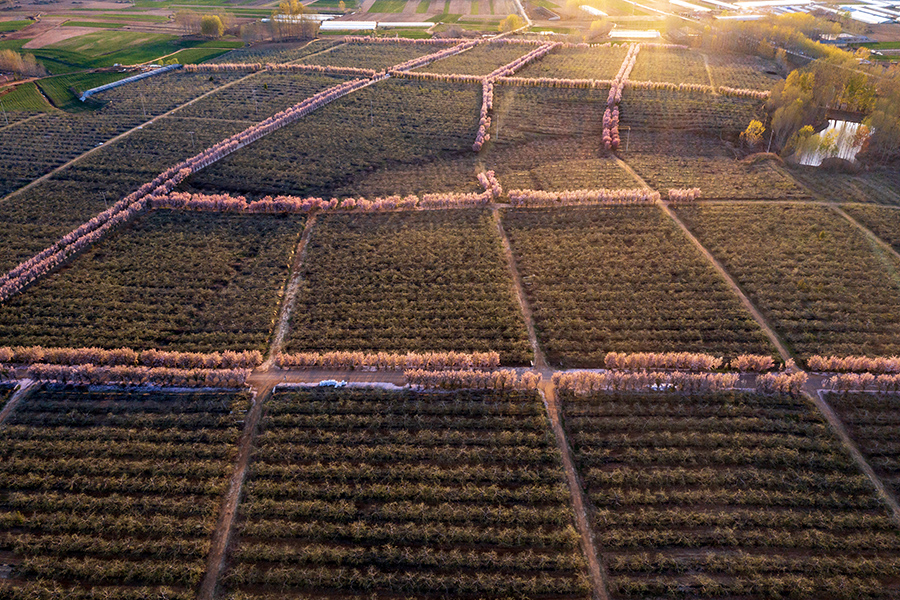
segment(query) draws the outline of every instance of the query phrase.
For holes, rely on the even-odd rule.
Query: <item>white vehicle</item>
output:
[[[324,380],[318,383],[318,387],[331,387],[338,388],[347,387],[347,381],[328,380]]]

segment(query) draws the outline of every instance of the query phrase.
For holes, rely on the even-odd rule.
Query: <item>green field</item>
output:
[[[42,79],[36,83],[55,107],[65,110],[82,110],[85,106],[71,90],[73,88],[79,92],[104,85],[134,75],[130,72],[121,73],[117,72],[104,72],[100,73],[93,73],[64,75]]]
[[[182,64],[194,64],[203,62],[227,53],[230,49],[198,48],[179,50],[176,54],[166,58],[167,61],[175,60]]]
[[[416,14],[422,14],[427,13],[431,3],[431,0],[421,0],[418,5],[416,9]]]
[[[53,108],[40,93],[34,83],[28,83],[17,86],[13,91],[6,94],[0,95],[0,105],[4,110],[13,111],[41,112],[53,110]]]
[[[99,22],[85,21],[66,21],[62,26],[88,27],[97,28],[106,28],[113,29],[123,27],[122,23]]]
[[[402,12],[406,4],[406,0],[377,0],[367,12],[378,13],[398,13]]]
[[[34,22],[30,20],[16,20],[14,21],[0,21],[0,32],[11,32],[20,30],[25,28]]]
[[[230,48],[237,47],[238,42],[212,42],[208,40],[199,40],[185,39],[173,35],[144,33],[128,31],[101,31],[68,39],[46,47],[29,51],[53,74],[65,74],[86,69],[108,67],[118,64],[130,65],[147,63],[173,54],[183,49],[202,48]]]
[[[105,20],[128,21],[134,21],[153,22],[160,23],[168,21],[168,18],[160,15],[151,15],[124,13],[103,13],[99,14],[91,14],[92,19],[97,18]],[[92,9],[74,9],[75,11],[92,12]],[[65,15],[68,16],[83,16],[81,15]]]

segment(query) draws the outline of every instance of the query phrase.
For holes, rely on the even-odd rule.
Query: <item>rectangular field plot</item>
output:
[[[212,119],[228,119],[250,121],[245,126],[259,122],[324,90],[349,80],[349,78],[306,73],[272,72],[264,71],[179,110],[174,116],[185,118]],[[201,121],[196,127],[204,127]]]
[[[763,119],[765,101],[750,98],[732,97],[699,92],[639,89],[626,87],[623,93],[620,108],[621,125],[641,129],[706,131],[729,137],[735,137],[748,126],[752,119]]]
[[[900,396],[894,394],[830,393],[825,398],[830,407],[834,410],[848,428],[851,437],[881,480],[895,496],[900,492],[900,445],[898,445],[898,433],[900,433]]]
[[[148,120],[237,77],[234,73],[217,74],[213,77],[173,73],[145,79],[92,97],[92,101],[103,102],[104,106],[97,111],[72,114],[57,112],[41,115],[33,119],[0,128],[0,197],[18,188],[104,142]]]
[[[285,63],[297,61],[310,55],[325,51],[341,44],[341,40],[318,39],[311,42],[302,42],[294,44],[277,43],[271,44],[260,44],[233,50],[222,56],[210,61],[210,63]]]
[[[279,597],[328,598],[412,597],[423,599],[452,598],[591,598],[590,590],[561,464],[541,401],[535,392],[479,392],[431,393],[312,389],[294,391],[278,390],[267,407],[240,510],[237,538],[225,576],[226,587],[249,599]]]
[[[504,213],[504,224],[533,309],[538,338],[550,362],[566,366],[602,366],[606,352],[657,352],[678,351],[705,352],[732,357],[744,353],[771,353],[762,331],[717,273],[668,217],[658,207],[616,207],[527,210],[511,210]]]
[[[246,72],[187,73],[179,71],[174,71],[151,77],[108,90],[91,96],[91,102],[103,103],[102,114],[139,117],[143,120],[169,111],[216,88],[246,76]]]
[[[405,62],[409,60],[437,52],[448,46],[426,44],[418,45],[400,43],[396,44],[380,43],[369,44],[361,43],[351,43],[336,47],[326,52],[300,60],[299,63],[345,67],[354,67],[372,69],[379,71]]]
[[[138,123],[114,117],[106,117],[98,115],[71,115],[64,113],[54,113],[39,116],[35,119],[19,123],[0,130],[0,198],[74,158],[91,148],[125,131]]]
[[[184,351],[264,350],[274,322],[279,297],[303,226],[303,217],[284,218],[264,215],[244,216],[223,214],[158,211],[137,221],[127,230],[101,242],[60,272],[46,277],[25,292],[10,299],[0,311],[0,339],[4,345],[39,345],[51,347],[157,348]]]
[[[705,394],[691,397],[661,393],[643,395],[622,393],[573,397],[567,394],[563,400],[565,424],[589,499],[594,506],[593,525],[596,543],[605,563],[612,599],[643,598],[894,598],[900,591],[900,532],[871,483],[859,470],[825,421],[806,400],[782,396],[763,396],[744,393]]]
[[[703,54],[693,50],[675,49],[655,49],[643,45],[638,54],[636,63],[628,79],[636,81],[654,81],[678,84],[683,83],[690,83],[710,85],[710,78],[705,66]]]
[[[302,269],[304,282],[293,314],[289,344],[290,351],[360,350],[398,352],[456,351],[467,352],[498,351],[504,364],[527,364],[532,357],[524,323],[515,299],[512,281],[489,210],[442,210],[380,214],[351,214],[322,216],[314,228]]]
[[[710,204],[678,209],[678,213],[704,246],[719,259],[763,314],[767,316],[792,349],[804,357],[816,354],[887,356],[900,353],[900,284],[895,276],[900,263],[876,248],[858,229],[826,207],[770,204],[747,205]]]
[[[494,114],[491,130],[492,140],[500,143],[529,141],[540,135],[559,137],[586,135],[602,138],[602,120],[609,92],[609,88],[576,89],[525,87],[499,85],[494,87]]]
[[[809,195],[786,171],[784,166],[775,159],[749,161],[736,159],[733,153],[717,137],[679,132],[674,133],[636,130],[630,133],[630,139],[623,138],[622,144],[623,150],[627,145],[628,151],[621,153],[624,159],[649,185],[665,194],[668,189],[700,188],[704,199],[751,200],[794,199],[809,199]]]
[[[537,78],[541,77],[571,79],[589,79],[608,80],[613,79],[621,66],[627,52],[627,46],[623,45],[608,47],[583,48],[578,47],[555,50],[518,71],[516,77]]]
[[[841,206],[844,211],[881,239],[889,244],[896,250],[900,251],[900,210],[893,208],[854,204],[846,204]]]
[[[431,63],[415,70],[423,72],[457,74],[484,76],[526,54],[535,48],[534,46],[518,44],[492,43],[483,43],[464,52]]]
[[[390,194],[451,191],[461,184],[470,187],[475,180],[474,169],[465,168],[454,181],[449,181],[450,189],[434,189],[435,178],[420,179],[414,168],[419,165],[472,157],[471,147],[477,130],[481,98],[481,86],[389,79],[342,98],[192,176],[187,182],[197,188],[221,191],[329,196],[339,189],[352,188],[355,182],[370,179],[374,174],[400,171]]]
[[[16,196],[0,202],[0,220],[4,225],[0,230],[0,270],[4,272],[34,255],[173,165],[245,128],[245,124],[219,121],[203,122],[166,117],[103,148]]]
[[[57,387],[40,390],[22,401],[4,424],[0,456],[0,537],[4,560],[12,565],[10,580],[4,584],[4,598],[27,600],[38,598],[99,598],[187,600],[193,598],[204,572],[221,500],[232,471],[243,416],[249,404],[249,394],[233,392],[90,391],[86,388]]]
[[[509,190],[517,188],[549,190],[615,188],[632,188],[639,185],[633,176],[620,166],[613,155],[605,150],[599,136],[585,135],[560,138],[547,138],[513,144],[507,144],[501,141],[491,146],[485,160],[486,167],[494,170],[504,189]]]
[[[791,165],[789,173],[812,191],[817,199],[839,203],[848,202],[870,203],[896,206],[900,204],[900,174],[889,168],[883,168],[879,170],[865,171],[855,174],[848,174],[829,172],[817,167]]]
[[[722,86],[745,89],[769,90],[779,81],[783,79],[779,73],[781,68],[775,63],[757,56],[714,53],[710,52],[706,56],[712,76],[714,87]]]

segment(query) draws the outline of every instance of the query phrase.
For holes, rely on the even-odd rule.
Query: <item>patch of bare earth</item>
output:
[[[70,27],[58,27],[41,33],[32,39],[22,47],[26,49],[38,49],[68,39],[95,32],[103,31],[103,28],[81,27],[72,26]]]

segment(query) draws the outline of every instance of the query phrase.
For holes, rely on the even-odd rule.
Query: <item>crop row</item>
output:
[[[377,593],[410,593],[429,598],[462,589],[492,597],[510,593],[536,597],[587,597],[590,591],[553,440],[538,399],[533,392],[473,392],[440,393],[310,389],[301,391],[276,391],[263,422],[241,511],[239,535],[224,581],[232,591],[289,591],[293,593],[347,593],[364,588]],[[293,441],[308,435],[320,436],[324,429],[314,421],[297,420],[297,411],[315,411],[320,404],[336,408],[359,427],[338,426],[342,437],[368,431],[380,434],[353,444],[338,440],[308,446],[299,454]],[[484,444],[472,445],[449,436],[441,454],[417,447],[418,431],[444,436],[453,431],[467,432],[467,416],[473,408],[483,413],[471,422],[483,431]],[[515,445],[502,445],[503,452],[495,453],[494,438],[507,431],[521,431],[525,425],[543,430],[542,442],[521,453]],[[406,428],[405,442],[394,451],[382,441],[387,426]],[[506,407],[526,407],[537,416],[513,422],[503,417]],[[430,419],[424,411],[434,407],[460,416],[448,421]]]
[[[503,221],[534,312],[538,337],[551,362],[568,366],[602,366],[608,352],[654,352],[675,351],[702,352],[731,358],[746,353],[769,355],[769,347],[760,329],[708,263],[658,207],[616,206],[549,210],[505,211]]]
[[[866,459],[889,490],[896,494],[900,488],[900,449],[896,442],[897,425],[900,420],[900,402],[896,394],[844,393],[830,393],[825,396],[826,400],[847,426],[849,434]]]
[[[900,315],[897,310],[900,286],[883,274],[897,264],[888,257],[879,257],[861,232],[826,207],[794,205],[735,206],[704,204],[703,206],[678,208],[678,213],[704,246],[708,248],[746,291],[749,297],[800,356],[806,357],[818,354],[886,356],[900,352],[897,340]],[[765,251],[759,248],[759,239],[766,239]]]
[[[301,269],[303,282],[293,315],[288,347],[289,352],[361,351],[398,353],[432,351],[499,352],[502,364],[526,364],[531,356],[523,319],[516,309],[511,280],[490,213],[484,210],[457,210],[356,215],[332,214],[319,217],[306,250],[307,256]]]
[[[47,277],[24,294],[10,299],[0,310],[0,335],[6,343],[25,346],[78,347],[93,345],[109,349],[124,347],[198,352],[263,350],[269,336],[277,306],[277,290],[283,286],[303,222],[302,217],[283,218],[267,215],[244,216],[159,211],[137,221],[127,231],[92,248],[69,269]]]
[[[877,493],[810,402],[781,395],[766,396],[734,392],[705,393],[683,398],[671,393],[646,394],[598,392],[577,399],[563,392],[564,421],[589,498],[597,508],[592,521],[596,539],[609,573],[611,597],[620,598],[650,593],[671,595],[677,587],[684,592],[687,573],[699,584],[689,588],[691,597],[701,598],[740,593],[749,597],[763,597],[767,578],[784,577],[814,587],[816,597],[843,597],[830,591],[832,578],[856,582],[866,579],[864,597],[876,596],[876,582],[885,591],[892,590],[900,568],[900,537]],[[778,434],[765,433],[756,428],[760,420],[736,416],[738,409],[778,423]],[[622,408],[622,418],[611,419],[602,415],[609,404]],[[852,583],[854,594],[863,589]]]
[[[209,539],[217,519],[218,501],[232,468],[232,449],[240,432],[240,419],[249,402],[244,394],[87,391],[82,388],[45,387],[27,397],[10,418],[4,433],[20,440],[33,433],[58,441],[56,452],[35,452],[22,444],[5,447],[0,487],[5,490],[4,510],[0,512],[0,534],[15,556],[13,579],[40,598],[61,584],[75,587],[64,597],[76,597],[90,586],[167,585],[182,589],[197,586],[204,572]],[[197,417],[214,416],[227,436],[210,442],[211,458],[149,450],[153,458],[143,459],[105,454],[107,436],[124,428],[140,432],[152,422],[163,426],[156,449],[176,448],[181,431],[197,434],[195,419],[180,422],[162,411],[166,405],[171,410],[214,401],[215,413],[197,413]],[[78,430],[90,443],[67,447],[68,432]],[[103,402],[111,413],[78,411]]]

